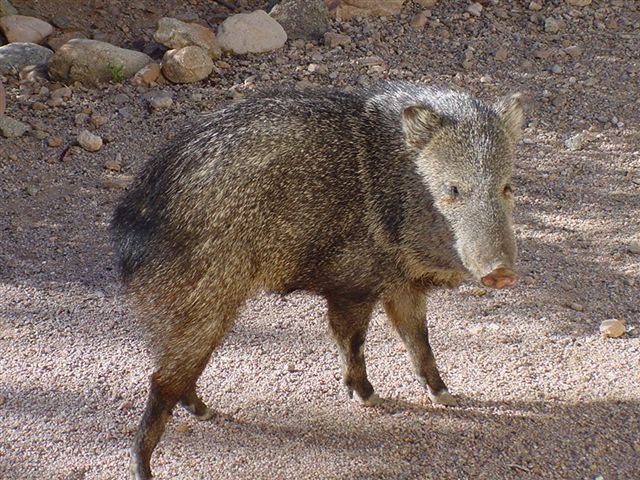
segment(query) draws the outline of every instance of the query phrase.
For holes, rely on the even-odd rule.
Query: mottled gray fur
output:
[[[124,279],[148,337],[156,367],[146,410],[132,449],[131,476],[140,479],[151,477],[150,457],[173,407],[179,402],[200,418],[210,418],[211,412],[195,393],[195,385],[211,354],[231,327],[245,300],[261,290],[288,292],[302,288],[327,298],[329,324],[342,360],[344,380],[349,393],[367,405],[378,400],[366,376],[363,346],[370,315],[376,303],[382,301],[391,322],[405,342],[419,377],[436,403],[454,403],[436,368],[425,325],[426,293],[436,285],[456,286],[469,274],[486,285],[499,288],[512,285],[516,278],[511,269],[517,252],[511,226],[512,195],[509,184],[512,173],[513,152],[522,124],[522,108],[517,94],[490,106],[463,93],[404,83],[392,83],[354,93],[326,91],[301,94],[291,92],[248,100],[206,115],[145,166],[136,183],[116,210],[112,226]]]

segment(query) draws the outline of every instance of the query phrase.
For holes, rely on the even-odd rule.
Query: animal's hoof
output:
[[[436,394],[430,394],[432,403],[436,405],[453,406],[457,405],[455,398],[449,393],[447,389],[443,389],[443,390]]]
[[[201,421],[206,421],[211,419],[215,416],[216,412],[213,410],[207,407],[205,403],[198,398],[196,398],[195,401],[188,403],[184,401],[181,401],[181,406],[190,413],[197,419]]]
[[[378,395],[374,393],[371,394],[368,398],[364,399],[356,392],[354,390],[353,394],[353,398],[359,403],[364,406],[374,406],[379,405],[382,401]]]
[[[194,414],[194,416],[197,420],[202,421],[207,421],[212,419],[216,414],[215,410],[213,410],[207,407],[204,414],[200,415],[198,415]]]

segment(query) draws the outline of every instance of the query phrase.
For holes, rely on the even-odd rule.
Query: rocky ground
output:
[[[303,293],[282,297],[265,295],[252,301],[201,379],[201,394],[221,415],[210,423],[200,423],[178,410],[154,456],[158,478],[242,478],[640,479],[640,99],[640,8],[635,1],[540,1],[527,2],[492,1],[470,7],[465,1],[405,3],[400,16],[331,20],[332,31],[350,37],[350,43],[335,48],[320,41],[291,40],[271,53],[221,57],[206,80],[190,84],[158,83],[151,87],[137,87],[128,82],[90,87],[75,83],[21,80],[13,73],[4,74],[8,116],[30,127],[22,136],[0,139],[0,478],[119,479],[126,475],[127,448],[143,409],[150,363],[117,281],[107,227],[113,207],[140,165],[200,113],[281,84],[302,90],[317,85],[351,88],[387,78],[457,86],[488,100],[517,90],[528,97],[528,124],[518,154],[515,188],[518,206],[515,216],[523,281],[510,291],[486,291],[469,282],[458,290],[433,294],[428,321],[441,371],[461,406],[447,409],[432,406],[412,373],[402,345],[386,324],[382,311],[376,312],[367,346],[370,378],[385,401],[380,408],[366,409],[346,400],[339,381],[337,355],[327,336],[323,301]],[[15,1],[18,12],[48,20],[59,13],[70,17],[85,34],[125,47],[148,45],[160,16],[181,16],[216,27],[231,12],[219,4],[202,0],[145,2]],[[625,322],[624,335],[609,339],[598,331],[602,321],[614,318]],[[96,151],[77,143],[84,129],[101,141]],[[243,2],[247,11],[266,6],[266,2]]]

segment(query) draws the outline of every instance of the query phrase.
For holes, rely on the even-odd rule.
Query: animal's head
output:
[[[523,120],[523,109],[520,95],[516,94],[502,99],[492,106],[461,94],[451,94],[451,110],[457,113],[451,115],[440,113],[430,106],[416,105],[405,108],[402,113],[402,126],[407,144],[418,152],[417,167],[434,200],[435,205],[448,222],[456,240],[456,250],[465,268],[479,281],[486,286],[496,288],[508,287],[516,283],[517,277],[512,269],[517,255],[517,249],[512,227],[512,215],[514,199],[511,183],[513,168],[514,147],[521,135]]]

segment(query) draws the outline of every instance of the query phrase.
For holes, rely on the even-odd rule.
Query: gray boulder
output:
[[[2,74],[21,71],[25,66],[46,63],[53,54],[53,51],[38,44],[30,43],[15,42],[0,47],[0,72]]]
[[[283,47],[287,39],[287,34],[279,23],[262,10],[257,10],[249,14],[238,14],[228,17],[218,29],[217,40],[222,50],[234,54],[261,53],[276,50]]]
[[[329,16],[329,12],[323,0],[283,0],[270,11],[270,16],[278,22],[284,29],[289,39],[319,40],[331,27]]]
[[[83,39],[72,39],[60,48],[51,58],[48,65],[49,75],[53,80],[70,81],[78,81],[91,85],[112,81],[119,82],[130,78],[143,67],[153,61],[147,54],[136,51],[120,48],[108,43],[95,40]]]

